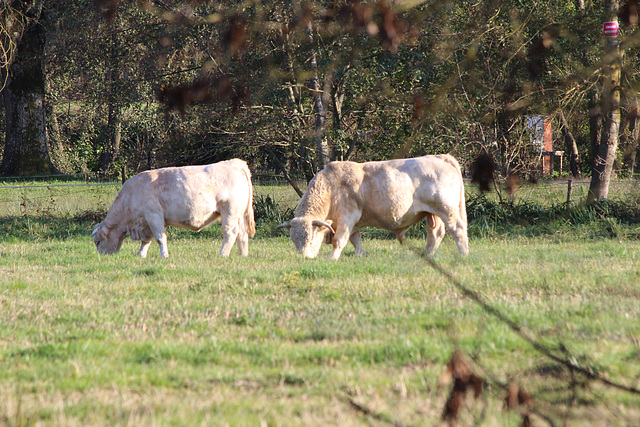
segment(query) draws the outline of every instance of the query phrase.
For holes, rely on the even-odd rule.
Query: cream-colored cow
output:
[[[236,239],[240,255],[248,256],[248,238],[256,234],[253,209],[253,190],[250,172],[244,160],[235,159],[208,165],[176,167],[145,171],[127,180],[113,202],[104,221],[96,225],[92,235],[99,254],[112,254],[118,252],[125,237],[142,241],[138,255],[144,258],[153,238],[159,243],[161,257],[168,258],[166,226],[172,226],[199,231],[219,219],[222,224],[223,243],[219,255],[228,256]]]
[[[432,254],[438,247],[446,231],[452,235],[461,254],[468,255],[467,223],[464,187],[460,167],[456,159],[449,155],[430,155],[416,158],[360,163],[343,161],[331,163],[313,178],[298,205],[293,219],[278,226],[289,229],[290,236],[296,247],[305,257],[312,258],[316,257],[323,242],[333,244],[331,258],[337,260],[349,240],[354,245],[356,255],[364,254],[359,230],[363,227],[370,226],[394,231],[401,243],[407,228],[426,217],[428,231],[426,252]]]

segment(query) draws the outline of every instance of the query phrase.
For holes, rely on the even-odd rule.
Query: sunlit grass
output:
[[[0,419],[9,424],[85,425],[89,424],[182,425],[355,425],[370,424],[437,425],[449,390],[439,380],[453,349],[459,348],[472,355],[493,385],[486,388],[482,402],[469,403],[467,424],[519,425],[519,415],[504,412],[503,391],[495,385],[514,379],[527,387],[540,407],[559,424],[584,425],[585,419],[598,424],[638,425],[640,402],[637,397],[595,384],[571,391],[572,373],[538,353],[508,327],[463,296],[419,256],[425,244],[418,228],[402,246],[383,231],[364,230],[365,257],[357,257],[349,245],[338,262],[328,260],[330,249],[326,244],[317,260],[302,259],[286,235],[274,227],[294,207],[298,196],[288,187],[255,187],[256,200],[265,205],[256,236],[250,242],[248,259],[239,256],[235,247],[229,259],[216,256],[222,243],[219,224],[197,233],[168,228],[170,259],[161,261],[157,244],[153,243],[146,259],[135,257],[139,244],[126,239],[119,255],[99,257],[88,234],[115,197],[116,187],[95,187],[87,194],[46,193],[22,205],[20,197],[0,209],[0,325],[0,407]],[[619,382],[638,387],[640,372],[638,341],[640,326],[640,246],[638,226],[598,215],[577,222],[561,218],[547,224],[482,221],[482,216],[472,226],[469,257],[460,257],[452,240],[446,237],[434,260],[491,305],[545,343],[570,355],[573,361]],[[533,210],[547,195],[516,209]],[[369,414],[356,409],[354,402],[370,410]]]
[[[216,256],[221,237],[212,235],[174,236],[169,240],[170,260],[161,260],[154,245],[147,259],[136,258],[137,244],[127,241],[118,255],[99,257],[88,237],[3,244],[0,253],[0,322],[11,326],[0,331],[0,388],[8,397],[0,410],[13,417],[20,399],[22,414],[52,424],[120,423],[169,424],[173,422],[249,424],[287,419],[293,424],[359,425],[367,419],[347,402],[351,398],[406,424],[436,424],[446,397],[446,390],[438,390],[438,379],[454,347],[463,348],[503,380],[517,375],[543,400],[552,398],[545,390],[551,380],[536,373],[550,363],[506,327],[459,293],[416,255],[425,242],[413,238],[401,246],[394,240],[365,239],[366,257],[355,257],[351,247],[337,263],[328,260],[329,246],[314,260],[302,260],[286,237],[252,239],[246,260],[234,251],[228,260]],[[434,259],[504,313],[547,341],[564,345],[574,355],[611,377],[630,382],[640,374],[635,337],[640,329],[640,277],[637,271],[640,243],[631,240],[555,241],[543,238],[474,239],[469,257],[461,259],[450,237],[446,238]],[[637,416],[637,400],[614,392],[606,402],[593,402],[574,408],[575,415],[587,409],[606,419],[619,419],[620,414],[606,409],[613,404],[627,417]],[[490,391],[488,403],[494,409],[487,424],[504,424],[513,416],[502,411],[500,390]],[[594,399],[591,391],[585,391],[584,400]],[[560,393],[559,400],[567,404],[567,394]]]

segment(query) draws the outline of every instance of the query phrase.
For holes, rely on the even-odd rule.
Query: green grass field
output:
[[[451,387],[443,374],[454,349],[462,349],[473,361],[473,370],[486,380],[482,395],[475,401],[470,392],[459,415],[459,425],[521,425],[522,412],[506,410],[504,386],[511,381],[525,387],[534,400],[534,425],[640,425],[640,395],[605,384],[544,355],[485,309],[464,295],[419,255],[425,241],[415,236],[403,245],[376,232],[364,233],[366,257],[355,257],[351,246],[337,263],[328,260],[329,245],[316,260],[302,260],[287,237],[272,230],[278,216],[258,223],[258,235],[250,241],[250,258],[240,258],[235,247],[227,260],[217,256],[222,240],[217,225],[198,233],[169,229],[169,260],[160,260],[156,243],[145,260],[135,257],[139,244],[127,240],[118,255],[98,257],[89,235],[92,225],[115,197],[116,187],[83,188],[79,194],[66,187],[39,191],[43,194],[5,193],[0,222],[0,424],[11,426],[38,425],[389,425],[418,426],[439,424]],[[613,221],[618,233],[601,233],[587,225],[561,227],[558,232],[540,233],[476,231],[471,236],[469,257],[461,258],[451,238],[446,237],[433,260],[494,308],[572,366],[629,387],[640,388],[640,242],[636,225]],[[270,197],[276,207],[294,207],[297,198],[291,189],[256,186],[256,198]]]

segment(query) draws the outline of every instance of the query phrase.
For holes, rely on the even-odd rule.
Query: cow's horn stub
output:
[[[276,227],[276,229],[287,228],[289,229],[291,227],[290,222],[286,221],[288,222],[283,223]]]
[[[96,225],[92,233],[91,232],[91,237],[94,237],[102,225],[102,223],[100,223]]]
[[[321,227],[325,227],[329,229],[331,232],[335,234],[335,232],[332,227],[331,225],[326,222],[319,220],[314,220],[312,223],[312,225]]]

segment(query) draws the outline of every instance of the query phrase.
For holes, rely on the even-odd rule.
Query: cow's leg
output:
[[[146,258],[151,242],[151,240],[147,241],[142,241],[141,244],[138,254],[138,256],[142,258]]]
[[[365,255],[365,252],[362,245],[361,235],[359,230],[351,234],[350,239],[349,239],[355,248],[355,254],[356,256],[360,256]]]
[[[238,248],[240,255],[244,256],[248,256],[248,243],[249,237],[247,232],[245,228],[240,223],[239,230],[237,237],[237,242]],[[239,220],[244,222],[244,219]]]
[[[447,215],[441,217],[445,223],[446,228],[454,239],[458,247],[460,254],[464,255],[468,255],[469,251],[468,244],[467,225],[456,210],[455,212],[451,212]]]
[[[223,241],[221,249],[218,255],[225,257],[229,256],[231,249],[235,242],[239,232],[239,226],[237,220],[230,220],[229,215],[224,215],[223,213],[221,222],[222,226]],[[239,242],[239,248],[242,252],[242,249]]]
[[[158,243],[160,248],[160,256],[163,258],[167,258],[169,257],[167,245],[167,237],[165,231],[165,225],[163,216],[158,214],[150,214],[145,216],[145,218],[153,235],[153,236]]]
[[[166,233],[162,232],[162,233],[156,236],[154,232],[154,236],[159,245],[160,249],[160,256],[165,259],[169,257],[167,243],[167,238]]]
[[[349,227],[343,224],[341,224],[336,228],[332,243],[333,245],[333,249],[331,253],[330,258],[334,260],[338,260],[340,256],[342,251],[350,240],[351,233]]]
[[[244,256],[248,256],[248,234],[244,232],[242,232],[238,234],[237,238],[237,242],[238,248],[240,255]]]
[[[446,231],[445,226],[443,222],[439,217],[432,214],[428,214],[426,218],[427,226],[427,242],[426,246],[425,251],[428,255],[434,254],[441,242],[444,236]]]
[[[455,228],[451,232],[454,239],[455,240],[459,250],[459,253],[463,255],[468,255],[469,252],[468,243],[467,224],[460,219],[457,223]]]

